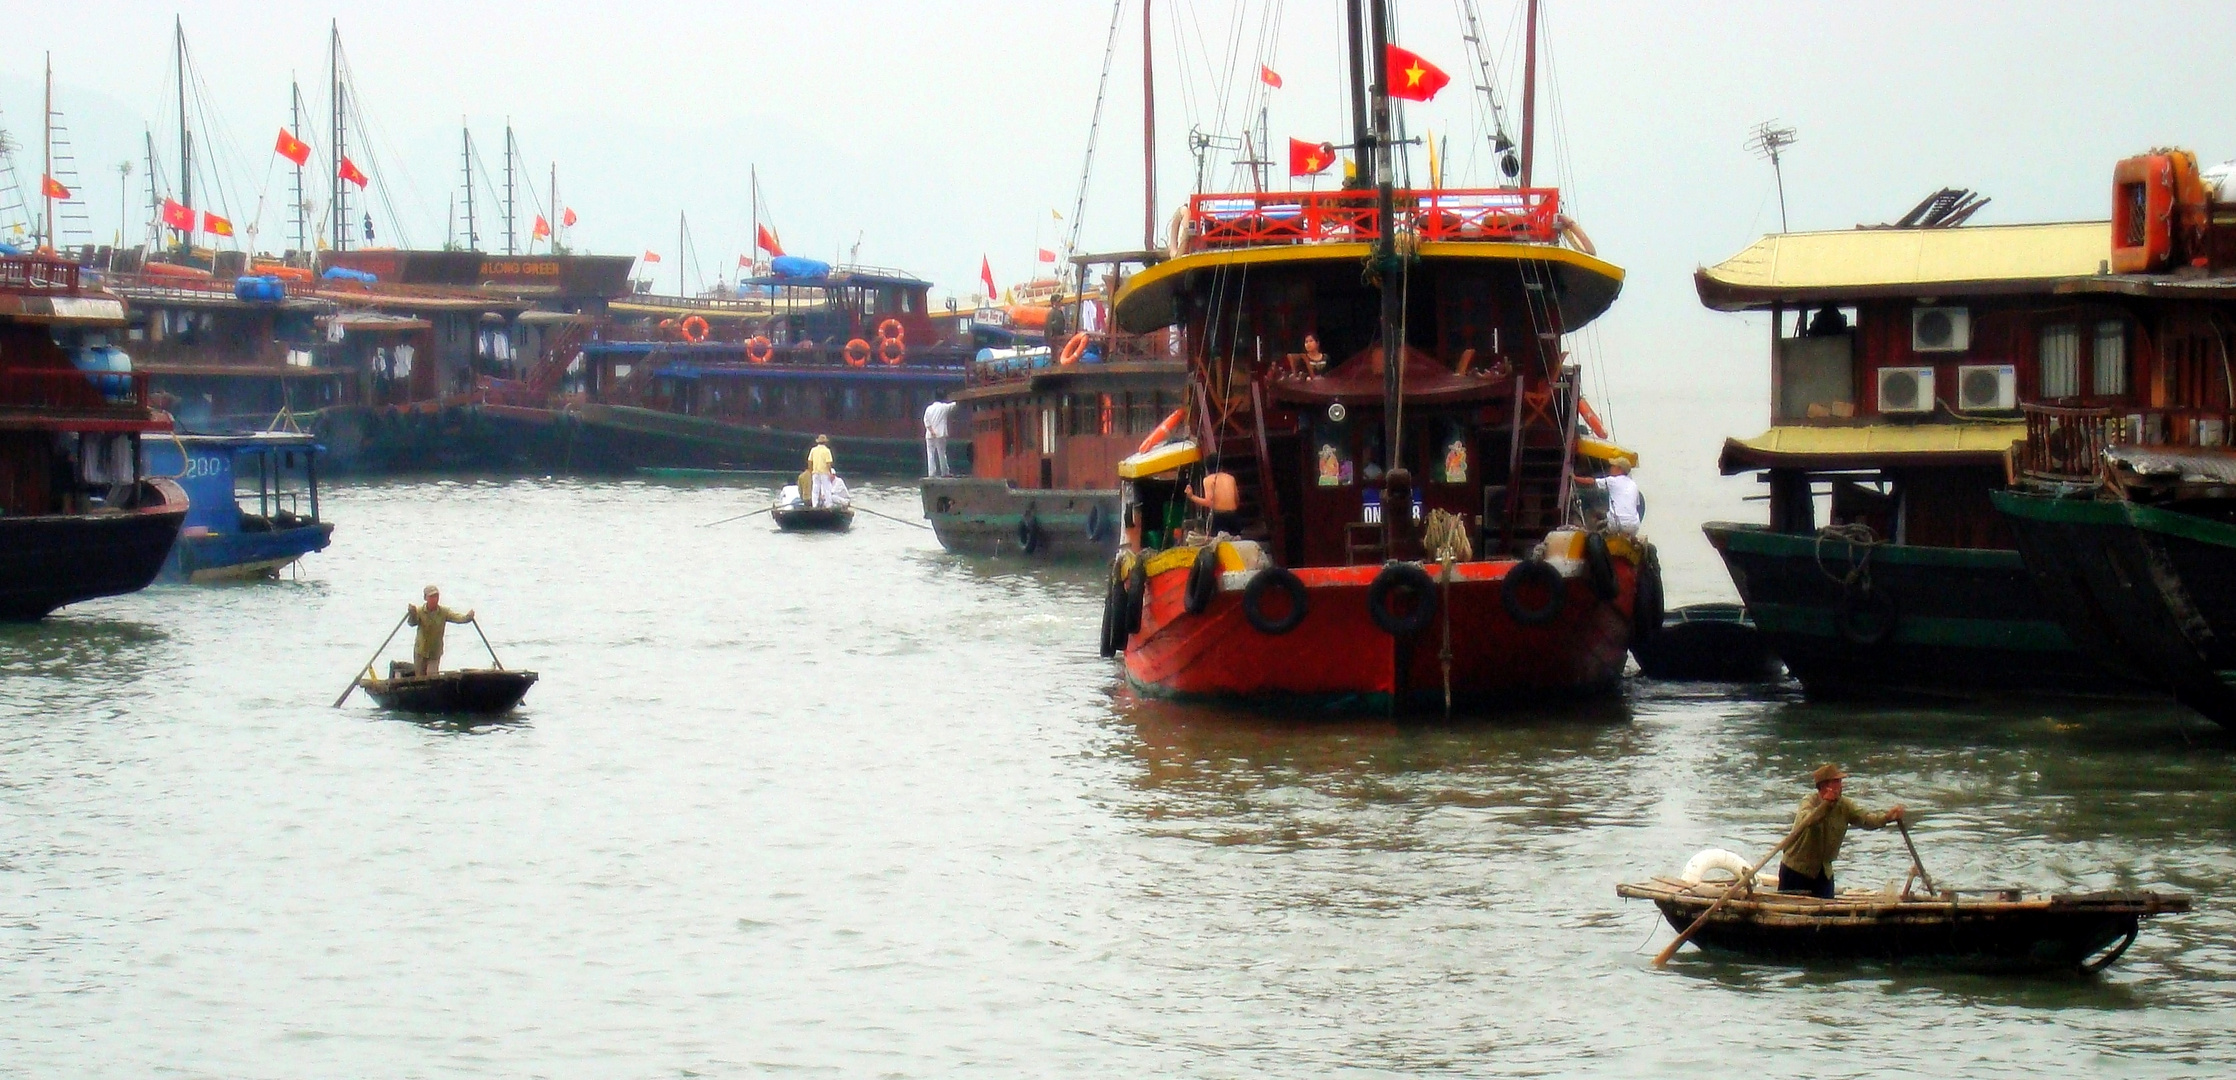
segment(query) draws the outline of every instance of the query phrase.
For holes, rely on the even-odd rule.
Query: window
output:
[[[2079,328],[2072,324],[2042,326],[2039,336],[2038,393],[2044,399],[2072,398],[2079,393]]]
[[[2096,324],[2093,346],[2092,367],[2092,391],[2097,396],[2124,396],[2127,391],[2127,362],[2125,345],[2126,327],[2122,320],[2105,320]]]

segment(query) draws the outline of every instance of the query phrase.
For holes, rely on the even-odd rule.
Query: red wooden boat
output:
[[[1576,469],[1590,458],[1628,454],[1585,433],[1588,413],[1561,341],[1610,307],[1623,279],[1559,213],[1558,191],[1530,186],[1526,163],[1515,188],[1397,190],[1391,181],[1389,98],[1364,92],[1365,67],[1353,57],[1354,97],[1374,104],[1371,128],[1360,120],[1362,186],[1339,191],[1195,195],[1176,229],[1173,257],[1132,277],[1116,298],[1118,329],[1136,334],[1178,325],[1191,370],[1184,442],[1146,450],[1123,463],[1126,535],[1106,600],[1105,650],[1123,649],[1129,682],[1153,694],[1372,709],[1465,704],[1478,707],[1609,690],[1619,680],[1634,625],[1659,626],[1658,570],[1648,543],[1602,526],[1584,508]],[[1213,521],[1182,495],[1210,472],[1234,477],[1240,503],[1232,515]],[[1364,24],[1380,57],[1387,14],[1378,2]],[[1383,343],[1403,340],[1388,364]]]

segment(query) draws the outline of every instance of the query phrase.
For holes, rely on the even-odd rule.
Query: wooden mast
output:
[[[332,117],[332,141],[334,160],[334,174],[331,180],[331,240],[334,251],[339,252],[348,250],[348,229],[346,184],[341,175],[341,163],[346,160],[345,129],[346,90],[342,79],[338,25],[338,19],[330,25],[330,66]]]
[[[178,88],[178,110],[181,170],[180,183],[180,201],[190,212],[194,209],[193,185],[193,155],[187,101],[188,67],[182,17],[175,17],[175,42]],[[182,245],[190,248],[192,243],[192,226],[180,231]]]
[[[294,168],[294,213],[296,228],[296,248],[307,255],[314,249],[308,234],[307,212],[308,206],[304,183],[305,177],[303,164],[297,163]],[[291,75],[291,114],[290,135],[300,139],[303,109],[299,83]]]
[[[1400,467],[1402,396],[1400,377],[1404,360],[1400,279],[1402,271],[1395,243],[1396,220],[1393,185],[1394,164],[1388,160],[1392,126],[1387,71],[1387,0],[1373,0],[1371,7],[1371,44],[1375,75],[1372,88],[1373,128],[1370,145],[1376,191],[1377,221],[1373,263],[1380,290],[1380,328],[1384,373],[1385,475]],[[1383,517],[1386,536],[1395,530],[1401,514],[1409,514],[1410,507],[1384,507]]]
[[[55,232],[54,225],[54,200],[51,195],[52,175],[52,144],[53,92],[51,51],[45,54],[45,70],[42,127],[43,147],[42,151],[41,192],[44,208],[41,219],[37,246],[48,249],[54,249]]]
[[[465,245],[464,250],[471,251],[477,250],[477,242],[473,176],[473,150],[467,118],[462,115],[462,170],[464,175],[466,224]]]
[[[1368,61],[1365,55],[1364,32],[1364,14],[1359,0],[1348,0],[1346,7],[1348,25],[1348,42],[1352,60],[1350,78],[1353,142],[1354,176],[1345,178],[1345,187],[1372,185],[1374,170],[1371,152],[1373,133],[1369,126],[1368,101]]]
[[[1144,140],[1144,251],[1158,248],[1156,233],[1156,173],[1154,87],[1151,27],[1151,11],[1153,0],[1143,0],[1142,27],[1145,135]]]
[[[1538,25],[1539,19],[1539,0],[1528,0],[1527,7],[1522,129],[1519,184],[1524,188],[1532,186],[1534,155],[1534,143]]]

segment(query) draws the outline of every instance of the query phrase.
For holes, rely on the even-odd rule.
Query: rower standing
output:
[[[471,609],[462,615],[441,605],[438,587],[430,583],[423,591],[423,605],[407,605],[407,621],[417,629],[413,652],[416,676],[427,677],[438,674],[447,624],[473,622],[475,615]]]
[[[1847,774],[1837,765],[1827,763],[1812,773],[1817,790],[1802,801],[1796,812],[1796,826],[1816,815],[1819,808],[1831,804],[1825,812],[1800,832],[1783,854],[1780,865],[1778,890],[1782,893],[1801,893],[1829,900],[1835,896],[1832,868],[1850,824],[1872,831],[1903,818],[1904,808],[1898,804],[1883,812],[1870,812],[1842,794]]]
[[[822,507],[830,505],[831,487],[835,472],[828,434],[819,434],[807,456],[811,485],[811,506]]]

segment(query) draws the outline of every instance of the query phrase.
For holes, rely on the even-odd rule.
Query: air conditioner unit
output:
[[[1935,403],[1934,369],[1929,366],[1887,367],[1878,370],[1878,411],[1882,413],[1915,413],[1932,412]]]
[[[1913,309],[1912,349],[1916,352],[1968,352],[1970,345],[1969,309],[1962,307],[1922,306]]]
[[[1960,365],[1957,370],[1958,380],[1958,408],[1967,411],[2007,411],[2017,408],[2016,369],[2011,365]]]

